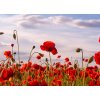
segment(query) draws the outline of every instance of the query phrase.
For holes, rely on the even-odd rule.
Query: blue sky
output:
[[[100,45],[98,42],[98,38],[100,35],[100,14],[62,14],[64,15],[58,14],[49,14],[35,15],[30,14],[26,15],[8,14],[2,15],[1,13],[0,18],[0,31],[3,31],[5,34],[1,36],[0,37],[0,44],[2,48],[2,49],[1,51],[0,49],[1,55],[3,50],[9,50],[11,49],[9,45],[12,43],[16,43],[15,42],[12,38],[13,31],[15,28],[18,32],[20,41],[20,50],[23,58],[25,58],[26,55],[27,57],[30,50],[33,45],[36,45],[36,51],[42,52],[39,47],[44,41],[49,40],[54,41],[56,44],[56,48],[57,46],[59,54],[63,55],[62,56],[62,60],[65,57],[70,57],[77,58],[81,56],[80,54],[76,54],[74,50],[78,47],[83,48],[85,54],[83,55],[86,57],[88,57],[94,54],[94,52],[100,50]],[[47,53],[43,52],[45,55],[49,55]],[[16,49],[17,48],[15,44],[15,51]],[[56,58],[54,55],[53,58]]]

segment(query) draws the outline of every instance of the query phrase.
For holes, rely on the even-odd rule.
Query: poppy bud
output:
[[[33,45],[32,50],[35,49],[35,45],[34,47]]]
[[[39,53],[39,54],[42,58],[44,55],[45,54]]]
[[[77,47],[76,52],[79,52],[83,49],[78,48]]]
[[[14,44],[11,44],[11,47],[14,47]]]
[[[16,53],[17,52],[14,52],[14,56]]]
[[[45,61],[48,62],[48,58],[46,58]]]
[[[4,33],[5,32],[0,32],[0,35],[3,35]]]
[[[89,58],[88,63],[91,63],[93,61],[94,57],[93,56]]]

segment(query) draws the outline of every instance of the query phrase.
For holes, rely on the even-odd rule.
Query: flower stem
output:
[[[12,57],[13,55],[13,46],[12,48]]]
[[[16,34],[17,40],[18,51],[18,55],[19,65],[20,63],[20,59],[19,48],[19,41],[18,37],[17,30],[14,30],[14,34]]]
[[[33,50],[32,48],[29,55],[28,63],[29,62],[31,58],[31,54]]]
[[[34,54],[39,52],[33,52],[33,54],[31,50],[30,55],[28,61],[29,62]]]
[[[49,53],[50,63],[52,67],[52,62],[50,52]]]
[[[81,50],[82,54],[82,69],[83,67],[83,50]]]

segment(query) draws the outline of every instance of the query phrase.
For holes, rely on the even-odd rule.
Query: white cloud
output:
[[[85,51],[85,56],[92,55],[94,51],[99,50],[99,46],[100,46],[97,42],[97,41],[99,34],[100,31],[95,28],[98,27],[99,27],[100,22],[99,22],[100,20],[93,19],[89,20],[76,19],[65,16],[54,16],[36,15],[16,15],[14,16],[9,17],[3,18],[5,19],[0,18],[1,23],[0,26],[2,26],[1,30],[5,30],[4,31],[6,34],[4,36],[0,37],[1,43],[2,44],[7,43],[5,44],[13,43],[17,44],[15,43],[17,42],[12,39],[13,30],[16,29],[18,30],[18,33],[20,41],[20,50],[21,52],[26,51],[24,52],[29,52],[32,46],[35,45],[36,45],[36,50],[40,52],[42,52],[39,47],[44,41],[49,40],[53,41],[57,44],[56,45],[60,55],[61,53],[63,57],[68,56],[72,56],[76,57],[75,50],[78,47],[83,48]],[[15,50],[17,50],[17,45],[15,45]],[[89,55],[89,52],[88,55],[87,54],[88,51],[91,51]],[[9,47],[5,49],[10,49],[10,47]],[[78,56],[82,56],[80,55],[78,54]],[[44,54],[48,55],[47,53]],[[85,28],[80,28],[83,27]],[[91,26],[91,30],[90,28]]]
[[[59,16],[51,16],[45,17],[45,14],[44,16],[42,15],[33,15],[29,14],[31,15],[21,15],[11,16],[13,17],[8,19],[11,21],[11,19],[14,23],[25,28],[27,28],[32,29],[32,28],[35,29],[33,28],[38,28],[39,26],[39,28],[44,26],[45,27],[49,25],[63,25],[67,26],[68,25],[73,27],[86,28],[90,27],[93,28],[93,27],[96,28],[96,27],[99,28],[100,26],[100,20],[98,19],[85,20],[72,18],[73,17],[61,16],[57,15]]]

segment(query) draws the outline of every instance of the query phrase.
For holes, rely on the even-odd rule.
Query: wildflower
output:
[[[8,79],[8,70],[7,69],[3,69],[1,73],[2,80],[3,79],[5,80]]]
[[[61,86],[62,85],[62,81],[60,80],[56,80],[56,84],[57,86]]]
[[[33,67],[35,69],[39,69],[40,67],[41,66],[37,64],[33,64],[32,68]]]
[[[94,57],[96,64],[100,65],[100,52],[96,52],[98,53],[95,53]]]
[[[68,65],[72,65],[72,63],[70,62],[68,62]]]
[[[12,56],[11,51],[5,51],[4,54],[6,58],[12,58]]]
[[[55,43],[51,41],[47,41],[43,43],[44,44],[40,46],[41,50],[45,51],[50,52],[54,55],[57,54],[57,49],[55,47]]]
[[[60,58],[61,56],[62,55],[58,55],[57,58]]]
[[[84,63],[85,62],[88,62],[88,59],[83,58]]]
[[[98,42],[100,43],[100,36]]]
[[[35,79],[33,80],[28,82],[28,85],[31,86],[39,86],[39,82]]]
[[[96,85],[96,81],[94,80],[90,80],[88,84],[90,86],[95,86]]]
[[[41,59],[41,56],[39,55],[35,58],[40,59]]]
[[[65,58],[65,61],[68,62],[69,62],[69,58]]]
[[[41,86],[48,86],[47,82],[44,80],[43,79],[40,85]]]
[[[29,75],[27,78],[28,81],[31,81],[32,79],[31,75],[30,77]]]
[[[52,50],[52,54],[54,55],[57,54],[57,49],[56,48]]]

